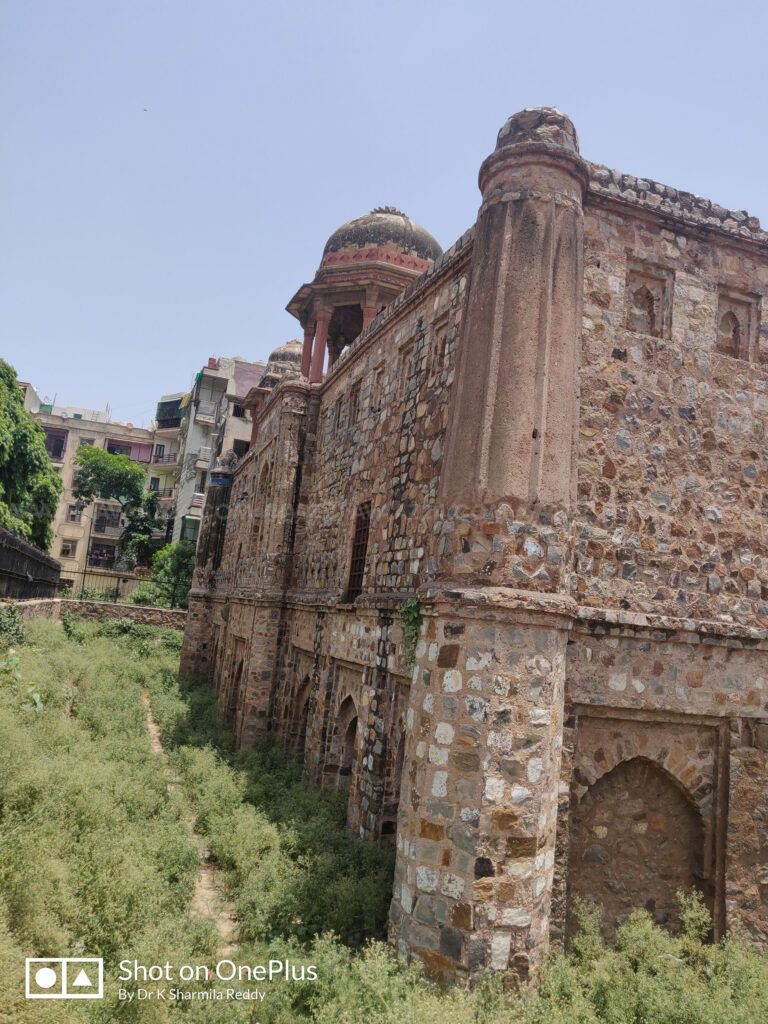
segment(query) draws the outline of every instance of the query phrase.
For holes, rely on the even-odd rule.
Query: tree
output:
[[[153,554],[157,551],[159,543],[153,536],[153,532],[163,527],[166,523],[160,518],[157,494],[150,491],[144,493],[139,502],[128,503],[124,509],[126,524],[119,543],[121,555],[128,561],[144,566],[149,565]]]
[[[125,455],[113,454],[92,445],[81,445],[75,460],[77,466],[73,482],[73,493],[80,506],[84,508],[97,497],[106,500],[117,500],[124,508],[132,504],[137,505],[141,503],[145,487],[145,475],[142,467]]]
[[[145,490],[145,475],[142,467],[124,455],[113,454],[90,445],[84,445],[79,449],[76,459],[77,467],[73,483],[73,492],[80,506],[84,507],[98,497],[105,500],[115,500],[120,503],[126,524],[120,539],[119,547],[122,560],[127,565],[148,565],[157,545],[151,534],[164,525],[159,516],[157,495]]]
[[[43,549],[48,549],[53,537],[51,525],[63,487],[62,482],[50,461],[45,446],[45,433],[24,408],[23,392],[19,386],[15,370],[6,362],[0,359],[0,525]]]
[[[168,544],[155,553],[152,558],[152,580],[141,583],[130,596],[135,603],[165,607],[187,607],[189,590],[195,565],[196,547],[194,543],[189,541],[181,541],[175,544]]]

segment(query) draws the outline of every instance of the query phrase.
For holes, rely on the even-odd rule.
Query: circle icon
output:
[[[57,983],[57,975],[55,971],[49,967],[41,967],[35,974],[35,981],[38,987],[45,989],[50,989]]]

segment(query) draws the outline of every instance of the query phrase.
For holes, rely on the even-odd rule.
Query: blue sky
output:
[[[745,208],[768,224],[765,42],[768,8],[757,2],[545,3],[481,0],[334,0],[270,3],[253,0],[4,0],[0,14],[0,353],[41,390],[63,404],[102,408],[109,402],[115,418],[148,424],[160,393],[184,389],[209,354],[264,358],[299,329],[283,308],[299,285],[313,276],[326,238],[339,224],[378,205],[395,204],[430,230],[446,248],[474,220],[478,204],[477,172],[506,116],[526,106],[555,105],[573,117],[585,157],[707,196],[726,206]]]

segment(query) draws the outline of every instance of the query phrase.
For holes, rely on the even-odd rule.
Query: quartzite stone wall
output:
[[[671,896],[678,885],[696,885],[707,899],[717,936],[739,919],[758,942],[768,940],[768,836],[759,810],[768,791],[768,596],[766,428],[768,417],[768,237],[747,214],[582,161],[570,121],[547,109],[511,117],[481,172],[483,203],[477,224],[345,349],[322,384],[285,379],[259,412],[255,441],[225,489],[206,506],[199,565],[189,609],[182,668],[211,680],[242,744],[270,730],[300,756],[316,784],[349,790],[349,823],[362,837],[397,841],[391,940],[443,977],[491,968],[526,976],[571,929],[574,896],[596,897],[604,906],[606,934],[638,902],[672,928],[677,920]],[[361,595],[348,597],[357,509],[368,502],[371,517]],[[424,623],[416,650],[406,651],[399,608],[415,594]]]

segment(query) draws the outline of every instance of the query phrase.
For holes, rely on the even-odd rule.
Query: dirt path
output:
[[[203,837],[195,831],[193,815],[189,815],[185,820],[190,837],[198,851],[200,866],[191,903],[192,912],[201,917],[212,919],[220,938],[219,954],[228,957],[235,951],[237,939],[237,919],[234,906],[225,895]],[[144,691],[141,698],[145,708],[147,724],[152,750],[159,755],[162,760],[169,790],[181,786],[180,781],[172,768],[162,743],[160,731],[154,719],[148,694]]]

